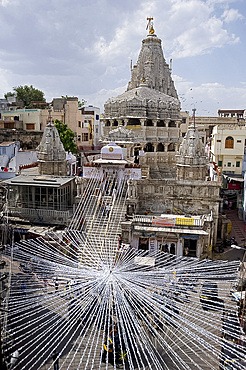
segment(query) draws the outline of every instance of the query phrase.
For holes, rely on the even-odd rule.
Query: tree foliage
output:
[[[26,108],[30,108],[31,107],[31,103],[35,101],[45,101],[44,94],[42,91],[35,88],[31,85],[30,86],[24,85],[26,86],[18,86],[13,88],[14,92],[8,92],[4,95],[6,99],[8,96],[16,96],[16,97],[18,101],[22,101],[23,103]]]
[[[85,99],[81,99],[81,101],[78,100],[78,107],[80,107],[84,106],[87,102]]]
[[[75,134],[74,133],[71,129],[68,128],[66,124],[63,124],[60,120],[56,119],[55,122],[55,127],[57,128],[59,135],[64,147],[65,151],[75,154],[77,153],[77,147],[74,141]]]
[[[84,106],[87,102],[85,99],[80,99],[82,100],[78,100],[78,106],[79,108]],[[63,95],[61,96],[64,100],[65,99],[69,98],[68,95],[64,96]]]
[[[7,100],[8,97],[14,97],[15,95],[15,93],[13,92],[8,92],[4,94],[4,98]]]

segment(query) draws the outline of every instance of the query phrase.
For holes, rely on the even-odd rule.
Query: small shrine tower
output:
[[[200,141],[199,133],[195,126],[195,109],[193,109],[193,124],[189,127],[181,145],[180,146],[178,154],[176,155],[177,175],[178,180],[200,180],[204,181],[208,175],[208,159],[206,155],[205,150],[204,144]]]
[[[66,153],[65,151],[57,130],[53,123],[51,117],[51,113],[49,116],[49,122],[44,130],[43,136],[39,145],[37,148],[37,153],[39,172],[40,175],[67,176],[67,166]]]

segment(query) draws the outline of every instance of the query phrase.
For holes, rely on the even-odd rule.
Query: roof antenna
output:
[[[195,116],[196,108],[194,108],[192,109],[193,113],[192,120],[193,120],[194,128],[195,130]]]

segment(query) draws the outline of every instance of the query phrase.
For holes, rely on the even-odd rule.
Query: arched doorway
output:
[[[161,143],[159,143],[157,147],[157,152],[164,152],[164,145]]]
[[[144,149],[145,152],[154,152],[154,147],[152,143],[147,143]]]

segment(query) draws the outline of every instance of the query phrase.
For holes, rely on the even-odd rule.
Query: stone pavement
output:
[[[230,234],[230,238],[234,236],[239,246],[243,248],[246,246],[246,236],[245,225],[244,221],[239,219],[238,216],[238,212],[237,208],[232,210],[224,210],[225,213],[228,219],[231,221],[232,225],[232,229]],[[226,246],[223,253],[214,252],[213,254],[213,258],[214,260],[219,259],[231,261],[234,260],[241,260],[245,259],[245,253],[246,249],[237,249],[233,248],[230,246]]]
[[[238,210],[236,209],[232,210],[225,210],[225,214],[227,215],[227,218],[231,220],[232,224],[231,237],[233,237],[234,236],[239,246],[240,246],[244,247],[246,243],[246,236],[245,225],[244,221],[239,219],[238,216]]]

